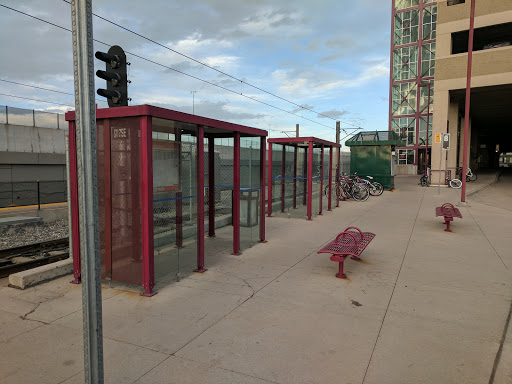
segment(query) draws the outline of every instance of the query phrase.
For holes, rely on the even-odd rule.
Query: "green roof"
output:
[[[405,145],[404,141],[400,139],[400,136],[396,132],[392,131],[364,131],[358,133],[346,141],[345,144],[347,146],[371,146],[382,145],[403,146]]]

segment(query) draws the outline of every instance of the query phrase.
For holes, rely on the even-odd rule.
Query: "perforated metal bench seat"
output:
[[[376,234],[369,232],[362,232],[358,227],[348,227],[332,241],[320,249],[316,254],[325,253],[331,254],[330,260],[334,261],[339,263],[339,270],[335,277],[342,278],[347,278],[343,271],[343,264],[346,257],[350,255],[353,260],[360,260],[360,256],[364,250],[374,238]]]
[[[440,216],[444,217],[444,224],[448,227],[446,227],[445,231],[450,232],[452,232],[450,228],[450,222],[453,221],[453,218],[458,218],[462,219],[462,216],[459,209],[453,206],[453,204],[449,203],[445,203],[440,207],[436,207],[436,217]]]

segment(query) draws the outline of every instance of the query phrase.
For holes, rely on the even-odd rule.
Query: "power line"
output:
[[[309,111],[315,113],[319,116],[322,116],[334,120],[336,120],[335,118],[305,107],[285,98],[271,92],[270,92],[227,73],[209,65],[201,61],[182,53],[156,41],[119,24],[105,18],[97,14],[93,13],[94,16],[100,19],[137,36],[150,42],[199,64],[217,72],[251,87],[260,91],[289,103],[296,106]],[[69,0],[63,0],[65,3],[70,4]],[[352,123],[344,122],[342,123],[351,125]],[[343,122],[339,120],[338,121]]]
[[[10,97],[28,100],[52,104],[66,106],[73,108],[75,107],[70,105],[59,103],[43,100],[35,99],[24,97],[7,94],[0,93],[0,95]]]
[[[0,79],[0,81],[1,81],[17,85],[19,85],[32,88],[39,89],[52,92],[58,93],[66,95],[74,96],[74,94],[66,92],[60,91],[42,87],[27,84],[11,81],[4,79]],[[97,101],[107,103],[105,100],[95,99]]]
[[[262,101],[250,96],[239,93],[230,89],[198,77],[176,69],[171,67],[146,58],[137,54],[126,51],[127,54],[131,55],[140,59],[173,71],[184,75],[194,79],[216,87],[262,104],[281,111],[298,117],[316,124],[335,130],[336,129],[330,126],[310,119],[284,109]],[[48,24],[72,33],[70,29],[66,28],[16,9],[0,4],[0,6],[26,16]],[[106,46],[110,46],[112,45],[99,40],[94,39],[95,42],[102,44]]]

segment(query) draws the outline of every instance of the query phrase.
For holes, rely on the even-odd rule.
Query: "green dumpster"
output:
[[[394,186],[395,146],[404,146],[404,142],[400,138],[398,134],[392,131],[372,131],[370,132],[359,132],[344,143],[350,148],[351,155],[350,170],[352,174],[356,172],[360,177],[373,176],[374,180],[380,182],[386,190],[391,190]]]

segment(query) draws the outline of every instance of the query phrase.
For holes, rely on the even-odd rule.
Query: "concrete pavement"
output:
[[[512,295],[512,213],[507,208],[509,200],[490,205],[476,199],[460,209],[464,218],[453,223],[453,233],[444,232],[441,218],[435,218],[434,208],[445,202],[457,203],[461,192],[447,188],[423,188],[417,185],[419,177],[396,177],[396,190],[362,203],[348,201],[310,222],[298,219],[270,218],[267,222],[269,242],[244,251],[241,256],[231,256],[229,250],[209,247],[217,252],[206,256],[206,274],[192,274],[177,282],[172,278],[160,280],[156,297],[144,298],[131,291],[103,286],[105,374],[107,383],[380,383],[483,383],[511,383],[512,335],[505,333]],[[0,383],[83,383],[81,287],[69,284],[70,276],[21,291],[0,287],[0,346],[4,352],[0,364]],[[333,277],[338,267],[325,255],[317,255],[315,251],[350,224],[378,234],[363,254],[364,262],[347,261],[345,269],[349,279],[343,280]],[[486,196],[484,189],[473,196]]]

